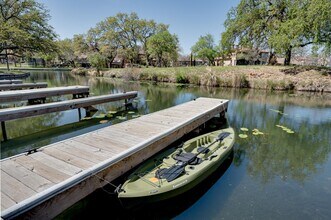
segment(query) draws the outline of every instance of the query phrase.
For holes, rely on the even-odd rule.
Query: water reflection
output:
[[[302,183],[307,177],[311,176],[320,170],[322,165],[328,160],[331,149],[330,128],[331,124],[327,118],[331,116],[331,112],[327,109],[321,110],[326,116],[325,118],[320,118],[321,123],[311,123],[311,118],[314,118],[315,111],[311,110],[313,109],[302,111],[302,107],[289,106],[285,108],[280,106],[278,109],[284,111],[283,115],[270,110],[276,106],[265,104],[259,105],[245,101],[241,101],[240,103],[232,104],[232,112],[236,112],[230,116],[230,124],[236,125],[238,133],[241,127],[245,127],[251,130],[257,128],[265,134],[256,136],[249,132],[247,139],[237,139],[240,146],[240,151],[236,152],[235,163],[238,167],[244,161],[244,157],[248,158],[247,170],[251,175],[259,179],[264,183],[273,180],[273,178],[278,177],[284,180],[289,178],[298,181]],[[292,129],[295,133],[292,134],[285,132],[275,125],[283,125]],[[290,115],[298,115],[299,119],[294,117],[290,117]]]

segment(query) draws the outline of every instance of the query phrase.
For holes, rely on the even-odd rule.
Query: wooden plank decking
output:
[[[0,85],[0,91],[11,90],[29,89],[40,88],[45,88],[49,85],[45,82],[40,82],[36,83],[32,83],[16,84],[4,84]]]
[[[89,87],[87,86],[68,86],[66,87],[61,87],[45,88],[29,90],[29,89],[25,90],[13,91],[6,91],[0,92],[0,103],[3,102],[22,101],[36,99],[41,99],[53,96],[59,96],[69,94],[74,94],[72,95],[81,94],[85,94],[85,95],[89,93]]]
[[[9,218],[20,217],[38,219],[52,218],[92,192],[118,177],[146,159],[204,123],[216,115],[222,113],[227,110],[228,100],[205,98],[199,98],[192,101],[131,120],[104,128],[66,140],[43,147],[37,152],[29,155],[23,154],[1,160],[1,217],[5,219]]]

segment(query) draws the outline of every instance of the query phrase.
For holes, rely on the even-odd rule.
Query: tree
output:
[[[215,45],[213,36],[210,34],[205,35],[207,36],[200,36],[199,40],[196,42],[194,46],[192,46],[191,50],[192,52],[195,56],[204,60],[208,60],[209,64],[210,65],[214,65],[214,60],[217,55],[217,50],[216,45]]]
[[[223,49],[230,50],[233,45],[237,43],[243,46],[269,48],[272,52],[274,51],[285,55],[285,59],[284,64],[289,66],[293,48],[302,47],[312,44],[318,44],[327,47],[331,46],[331,0],[241,0],[238,6],[230,10],[225,25],[226,30],[222,35],[222,45]]]
[[[47,11],[42,4],[37,2],[34,0],[1,0],[0,5],[0,51],[6,50],[4,54],[19,57],[23,55],[23,53],[30,53],[39,52],[48,53],[56,50],[56,46],[54,42],[56,35],[52,27],[47,23],[50,17]],[[10,52],[7,51],[9,48]]]
[[[179,46],[178,45],[179,43],[178,38],[176,35],[172,35],[167,31],[162,31],[150,37],[147,43],[147,51],[153,56],[157,59],[158,66],[161,67],[162,65],[166,66],[167,61],[172,60],[176,60],[178,55],[178,50]]]
[[[105,58],[105,62],[108,66],[112,63],[116,56],[120,56],[125,60],[131,63],[140,64],[144,63],[148,66],[150,62],[151,56],[147,48],[147,42],[152,36],[159,32],[168,30],[168,26],[161,23],[159,24],[152,20],[140,19],[136,13],[127,14],[123,13],[118,13],[117,15],[109,17],[102,21],[96,24],[97,25],[89,30],[86,35],[81,35],[76,37],[75,46],[80,51],[88,55],[93,53],[92,57],[96,57],[97,52],[101,57]],[[144,54],[146,57],[140,56]]]
[[[76,67],[75,61],[76,61],[78,56],[75,54],[75,50],[74,43],[72,39],[65,39],[63,40],[57,41],[58,53],[58,59],[63,62],[62,63],[66,64],[70,64],[72,67]]]

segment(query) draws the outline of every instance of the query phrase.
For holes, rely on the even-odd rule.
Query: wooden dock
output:
[[[0,116],[1,128],[3,135],[3,140],[5,141],[7,140],[7,136],[5,122],[10,120],[45,114],[61,111],[71,110],[74,109],[78,109],[79,119],[81,119],[81,113],[80,108],[85,108],[89,109],[91,106],[109,102],[132,99],[137,97],[138,91],[130,91],[130,92],[97,96],[92,97],[84,98],[69,100],[58,102],[42,104],[19,107],[0,109]]]
[[[102,187],[159,151],[193,130],[202,125],[216,115],[223,115],[227,109],[228,100],[205,98],[198,99],[121,123],[104,128],[46,146],[31,154],[23,154],[1,160],[1,215],[2,219],[20,218],[39,219],[48,219],[53,218],[72,205],[97,189]]]
[[[48,97],[65,95],[69,94],[86,96],[89,94],[89,87],[87,86],[69,86],[65,87],[59,87],[47,88],[35,89],[31,90],[29,89],[25,90],[13,91],[6,91],[0,92],[0,103],[3,102],[24,101],[28,100],[45,99]]]
[[[10,90],[14,90],[29,89],[41,88],[45,88],[49,85],[45,82],[40,82],[36,83],[32,83],[16,84],[0,84],[0,91]]]
[[[0,80],[0,85],[5,84],[20,84],[24,82],[21,80]]]
[[[34,105],[19,107],[0,109],[0,122],[32,116],[36,116],[38,115],[61,111],[69,110],[87,107],[104,103],[127,99],[132,99],[137,97],[138,91],[129,91],[131,92],[113,94],[77,99],[76,99],[50,103]]]

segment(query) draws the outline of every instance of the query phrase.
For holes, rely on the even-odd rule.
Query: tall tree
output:
[[[200,36],[199,40],[194,44],[191,48],[192,53],[197,57],[208,61],[209,63],[209,65],[214,65],[214,60],[217,55],[217,48],[214,42],[214,39],[212,35],[210,34],[208,34],[204,36]]]
[[[63,39],[65,40],[60,40],[56,42],[58,47],[58,59],[64,63],[64,64],[68,64],[72,66],[72,67],[76,67],[75,61],[77,60],[77,55],[75,54],[75,50],[73,40],[71,39]]]
[[[147,47],[148,40],[157,33],[164,31],[168,31],[168,26],[161,23],[159,24],[152,20],[140,19],[136,13],[126,14],[124,13],[120,13],[116,15],[109,17],[102,21],[96,24],[96,26],[90,29],[85,36],[79,36],[76,41],[81,51],[85,50],[87,54],[93,56],[94,61],[97,56],[99,59],[103,57],[108,65],[112,63],[116,56],[119,56],[133,64],[141,63],[145,62],[148,67],[151,57],[151,55]],[[141,59],[143,53],[145,56],[145,60]],[[98,64],[102,64],[102,62],[98,62]],[[98,53],[98,56],[95,54]]]
[[[0,51],[5,50],[6,55],[8,53],[7,49],[10,49],[9,54],[13,56],[20,56],[24,53],[44,52],[45,53],[56,50],[56,46],[54,42],[56,35],[52,27],[47,23],[50,17],[48,12],[42,4],[37,2],[34,0],[0,0]]]
[[[162,31],[158,33],[149,38],[149,39],[147,43],[147,49],[149,53],[157,59],[158,67],[165,66],[167,62],[168,64],[169,59],[174,60],[176,60],[178,55],[179,43],[178,38],[176,35],[172,35],[167,31]]]
[[[238,6],[230,10],[225,25],[226,31],[222,33],[222,45],[223,49],[230,50],[234,44],[239,44],[244,46],[268,48],[271,50],[285,55],[285,59],[284,64],[289,66],[293,48],[302,47],[312,44],[318,44],[327,47],[331,46],[331,0],[241,0]]]

